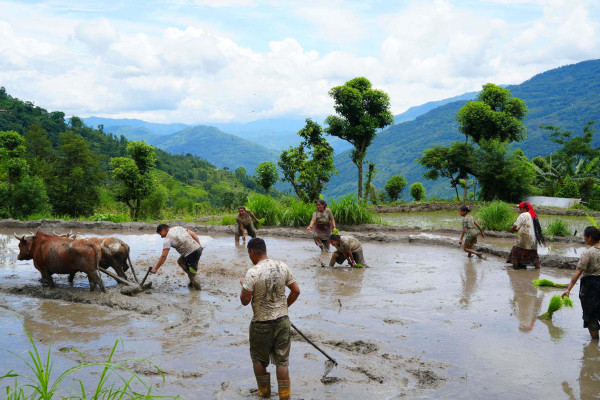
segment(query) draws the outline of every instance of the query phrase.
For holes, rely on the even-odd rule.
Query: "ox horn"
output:
[[[24,236],[24,235],[21,237],[19,237],[16,233],[15,231],[14,234],[15,238],[19,240],[23,240]]]
[[[69,236],[69,238],[73,237],[72,232],[72,228],[67,235],[68,238]]]

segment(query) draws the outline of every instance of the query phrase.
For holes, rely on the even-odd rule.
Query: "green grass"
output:
[[[375,214],[367,209],[367,207],[365,203],[358,202],[357,197],[351,193],[336,200],[331,200],[329,207],[333,213],[336,224],[351,225],[374,223],[376,223]]]
[[[480,208],[476,213],[477,219],[481,221],[481,225],[483,230],[506,231],[513,225],[518,215],[511,206],[506,203],[499,201],[493,201],[488,206]]]
[[[295,199],[291,199],[284,207],[281,214],[281,225],[297,227],[302,226],[309,226],[313,214],[315,210],[315,206],[311,204],[306,204],[299,200]]]
[[[249,197],[246,207],[258,218],[265,218],[265,225],[280,225],[282,218],[282,212],[280,204],[277,200],[270,196],[258,194],[254,194]]]
[[[236,216],[232,215],[226,215],[222,217],[219,224],[222,225],[232,225],[236,224]]]
[[[93,221],[107,221],[117,223],[128,222],[132,221],[130,217],[126,214],[122,213],[115,214],[109,213],[96,213],[87,219]]]
[[[546,228],[544,233],[553,236],[568,236],[572,234],[571,230],[566,222],[560,219],[555,219],[549,223]]]
[[[30,333],[23,324],[26,333],[28,337],[31,348],[24,356],[8,351],[14,356],[20,359],[32,375],[22,375],[11,370],[0,377],[0,382],[10,380],[13,384],[4,386],[7,400],[15,400],[87,399],[104,399],[108,400],[127,399],[146,399],[165,398],[176,399],[180,397],[168,397],[152,395],[153,386],[145,381],[125,364],[130,361],[147,363],[156,369],[164,379],[162,371],[148,360],[142,359],[114,361],[114,357],[118,344],[123,342],[119,339],[116,340],[106,362],[85,363],[83,354],[73,349],[63,349],[59,351],[69,351],[77,353],[81,358],[78,364],[61,372],[54,370],[54,361],[50,346],[45,357],[40,354]],[[97,372],[97,367],[101,368],[100,374],[92,373],[98,380],[93,388],[86,388],[83,382],[72,374],[85,369],[91,369]],[[65,385],[70,380],[76,382],[75,387]]]

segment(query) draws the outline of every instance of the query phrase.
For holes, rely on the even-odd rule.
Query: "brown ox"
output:
[[[19,237],[15,234],[19,242],[19,251],[18,260],[33,260],[34,267],[42,274],[42,280],[51,286],[54,286],[51,274],[70,274],[69,282],[73,282],[71,275],[77,272],[84,272],[88,277],[91,292],[98,284],[101,291],[105,292],[104,285],[99,275],[98,270],[101,253],[99,246],[84,240],[77,240],[51,235],[38,231],[35,235]]]
[[[129,256],[130,248],[126,243],[119,239],[110,237],[93,237],[85,238],[79,235],[75,235],[73,239],[82,239],[99,246],[102,252],[101,254],[100,265],[104,268],[112,267],[120,277],[127,279],[125,273],[131,265],[131,261]]]

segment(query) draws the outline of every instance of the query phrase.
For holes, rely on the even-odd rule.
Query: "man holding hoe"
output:
[[[249,258],[255,267],[249,269],[244,279],[240,281],[242,287],[240,297],[241,303],[245,306],[252,302],[253,316],[249,330],[250,354],[258,386],[258,393],[260,397],[267,398],[271,397],[270,374],[266,369],[270,361],[276,365],[279,399],[290,399],[289,356],[291,341],[290,328],[291,324],[288,315],[288,307],[294,303],[300,294],[300,290],[291,272],[285,263],[267,257],[266,245],[263,239],[253,238],[247,244]],[[286,299],[285,292],[286,286],[291,290]]]

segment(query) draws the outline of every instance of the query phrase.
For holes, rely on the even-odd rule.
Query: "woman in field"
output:
[[[468,215],[471,210],[468,205],[462,205],[459,210],[459,214],[463,217],[462,224],[463,228],[461,236],[459,241],[459,245],[463,245],[463,236],[465,239],[463,250],[468,253],[468,257],[472,257],[472,255],[476,255],[479,258],[483,258],[482,253],[473,250],[474,245],[477,243],[477,230],[476,232],[475,227],[478,229],[482,237],[486,237],[485,236],[484,232],[471,215]]]
[[[585,250],[581,256],[575,272],[569,285],[561,297],[570,296],[571,290],[581,276],[579,295],[583,311],[583,326],[588,329],[592,338],[599,339],[600,319],[600,230],[592,226],[587,226],[584,232],[584,240],[590,247]]]
[[[330,247],[330,242],[329,238],[332,233],[333,229],[336,229],[335,221],[331,210],[327,207],[327,203],[321,199],[316,202],[317,209],[313,214],[310,224],[307,228],[307,232],[312,230],[314,225],[313,238],[316,245],[321,248],[322,251],[329,251]]]
[[[512,249],[510,254],[506,262],[512,264],[514,269],[524,268],[528,265],[532,265],[538,270],[541,266],[537,250],[538,244],[544,244],[544,240],[539,222],[532,206],[530,203],[523,202],[518,205],[520,214],[515,223],[510,229],[511,232],[518,232],[518,236],[516,245]]]

